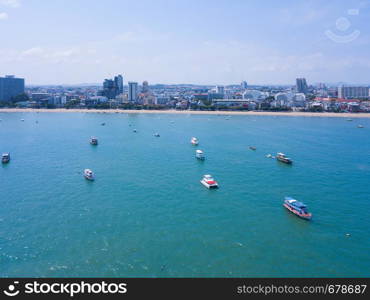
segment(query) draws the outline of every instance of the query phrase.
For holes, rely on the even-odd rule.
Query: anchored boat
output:
[[[91,145],[98,145],[98,139],[95,137],[91,137],[90,142]]]
[[[2,156],[2,163],[6,164],[4,163],[9,163],[10,159],[10,153],[3,153]]]
[[[283,205],[285,207],[290,211],[299,217],[303,218],[304,219],[309,220],[312,218],[312,214],[308,212],[307,207],[304,203],[298,201],[290,197],[285,197],[285,199]]]
[[[201,150],[196,150],[196,158],[200,160],[204,160],[205,159],[204,154],[205,153]]]
[[[88,169],[85,169],[84,172],[84,177],[88,180],[92,181],[95,179],[94,172],[93,174],[92,170]]]
[[[203,185],[209,189],[211,189],[218,188],[218,184],[211,175],[204,175],[202,180],[200,181]]]
[[[199,140],[195,137],[192,137],[191,142],[192,145],[197,146],[199,144]]]
[[[277,153],[276,159],[281,162],[288,164],[292,164],[294,162],[291,159],[284,154],[282,153]]]

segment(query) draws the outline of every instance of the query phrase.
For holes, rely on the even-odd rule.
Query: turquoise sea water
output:
[[[0,166],[0,276],[16,276],[193,277],[344,277],[370,277],[370,119],[356,119],[348,123],[345,118],[249,116],[231,116],[228,121],[225,116],[211,115],[52,113],[0,113],[0,152],[11,152],[12,159],[9,164]],[[310,223],[293,215],[282,206],[283,196],[292,196],[306,203],[314,215]],[[220,190],[207,190],[199,182],[203,174],[213,174],[220,185]],[[195,147],[189,143],[192,136],[198,137],[207,159],[203,162],[195,160]],[[264,156],[282,151],[295,161],[291,167]],[[81,174],[84,168],[91,168],[96,174],[96,182],[87,182]],[[98,136],[100,144],[96,147],[89,145],[89,136]],[[249,145],[257,146],[257,151],[248,150]],[[159,132],[162,137],[154,138],[154,132]],[[356,124],[363,124],[366,128],[358,129]]]

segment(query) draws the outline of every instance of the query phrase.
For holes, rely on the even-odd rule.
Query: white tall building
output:
[[[338,88],[338,98],[350,99],[357,98],[367,98],[370,96],[369,94],[370,92],[369,87],[353,86],[341,86],[339,87]]]
[[[272,104],[273,107],[304,107],[306,102],[306,98],[305,94],[301,93],[283,92],[279,92],[281,93],[277,93],[274,97],[275,99]]]
[[[132,102],[136,102],[138,98],[138,83],[136,82],[128,82],[128,101]]]
[[[246,90],[243,94],[243,99],[247,99],[252,100],[258,102],[265,100],[269,95],[269,93],[267,92],[262,92],[258,90]]]

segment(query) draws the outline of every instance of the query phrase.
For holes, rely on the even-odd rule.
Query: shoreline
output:
[[[43,109],[21,108],[3,108],[5,109],[0,109],[0,113],[33,113],[37,112],[44,113],[106,113],[110,114],[114,113],[129,114],[183,114],[206,115],[242,115],[249,116],[247,115],[256,116],[279,116],[302,117],[331,117],[354,118],[370,118],[370,113],[342,113],[320,112],[315,113],[313,112],[281,112],[259,111],[203,111],[181,110],[132,110],[110,109],[65,109],[61,108],[57,109]]]

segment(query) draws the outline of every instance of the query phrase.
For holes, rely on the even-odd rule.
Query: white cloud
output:
[[[318,8],[314,1],[309,1],[301,2],[297,1],[294,5],[278,10],[277,13],[280,22],[291,25],[308,25],[316,22],[323,19],[327,16],[330,11],[325,6],[321,5]]]
[[[4,20],[8,19],[8,14],[3,12],[1,13],[0,14],[0,20]]]
[[[33,56],[39,56],[43,54],[44,52],[44,50],[40,47],[34,47],[32,48],[31,48],[21,52],[20,56],[22,57]]]
[[[16,8],[20,7],[20,3],[19,0],[0,0],[0,5],[8,6],[9,7]]]
[[[113,42],[128,43],[142,43],[159,42],[163,42],[169,40],[170,36],[169,34],[163,33],[158,33],[152,32],[145,30],[141,30],[137,31],[127,31],[117,35],[113,38]]]

